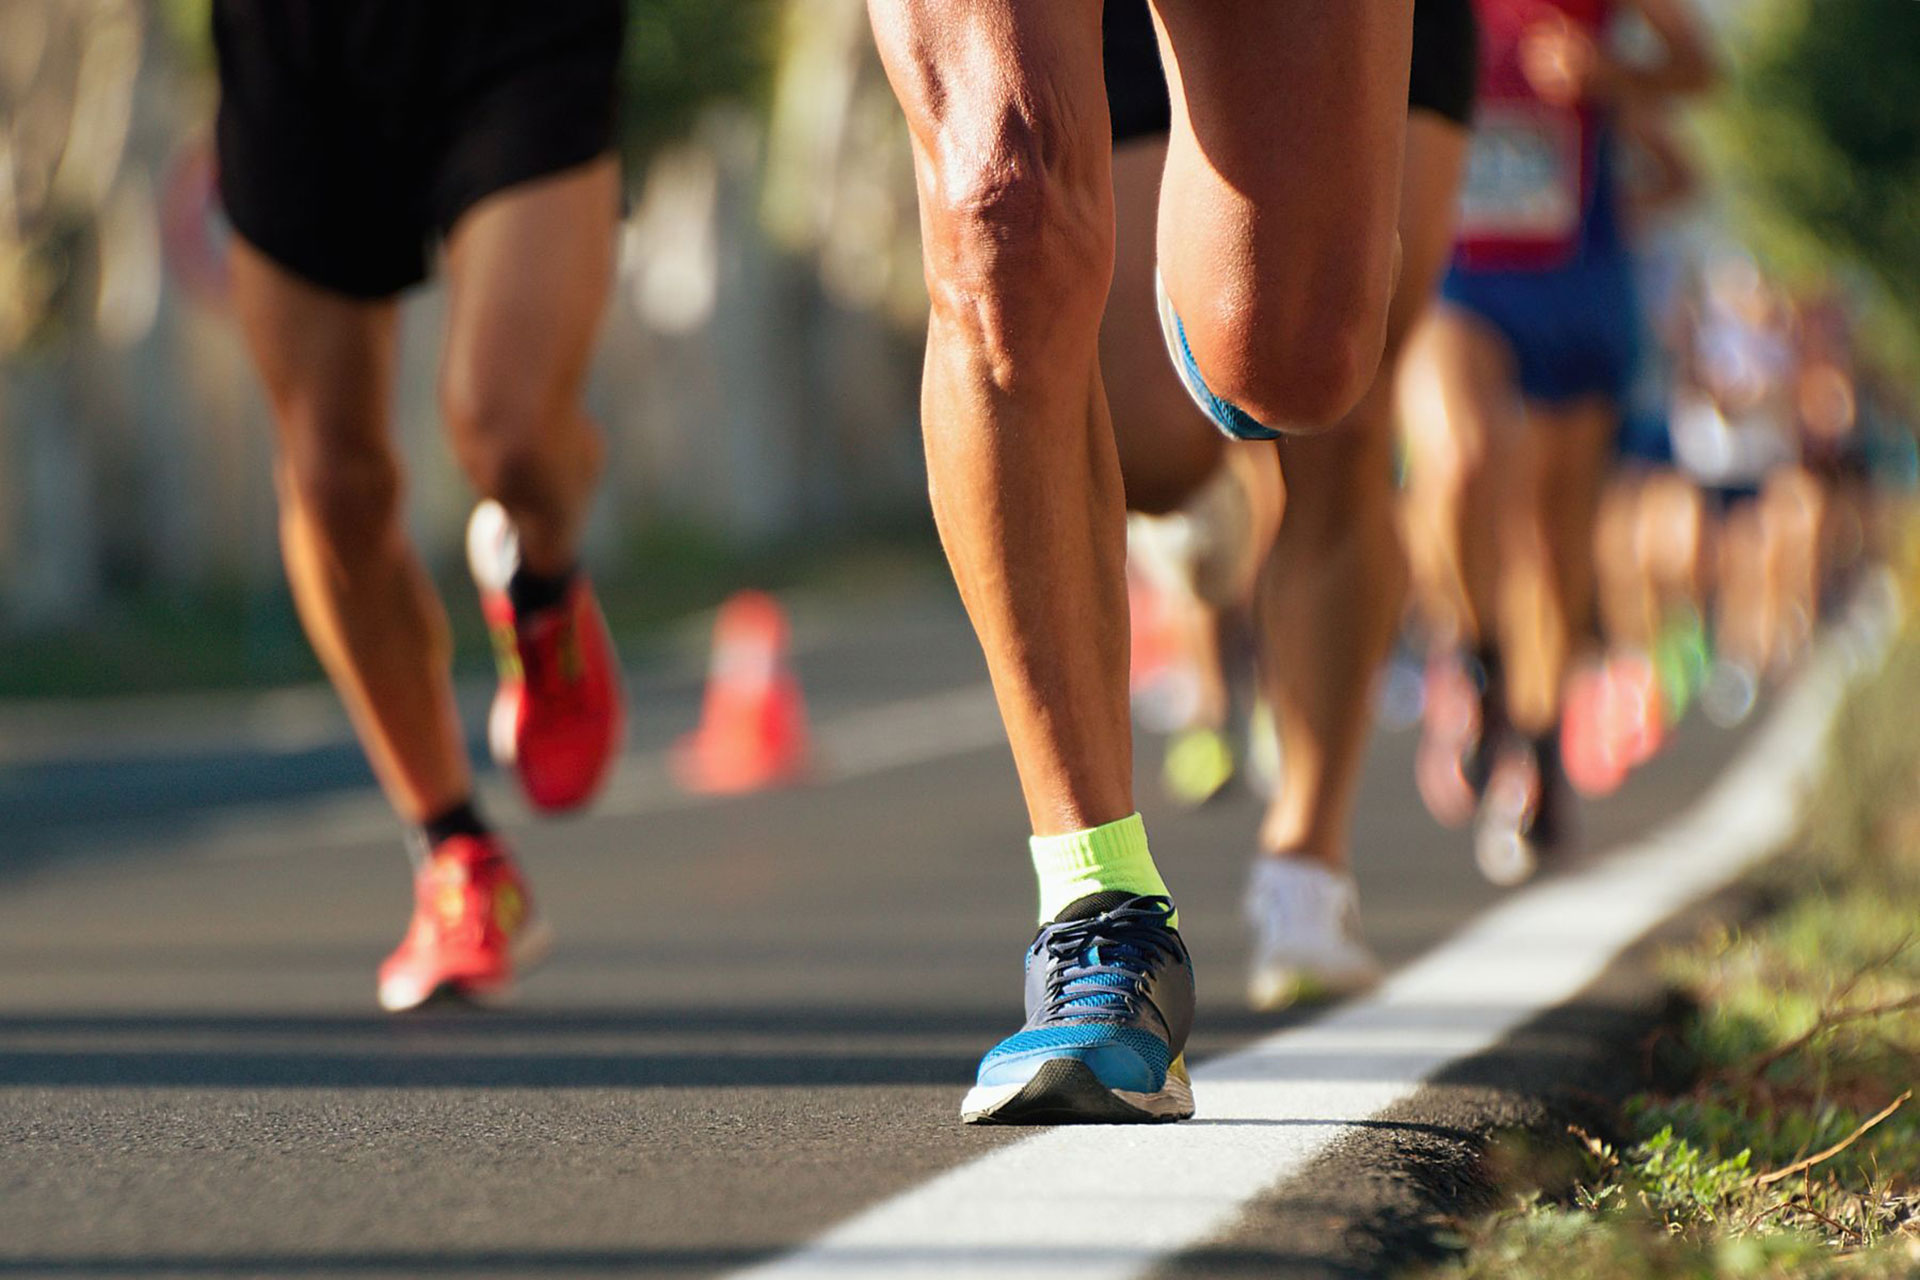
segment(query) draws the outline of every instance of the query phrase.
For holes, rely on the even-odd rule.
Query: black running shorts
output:
[[[621,0],[214,0],[214,28],[221,84],[217,130],[221,196],[237,233],[277,263],[320,286],[358,298],[385,298],[425,278],[433,247],[477,201],[502,189],[589,162],[612,147],[624,10]]]
[[[1471,122],[1478,70],[1478,31],[1471,0],[1415,0],[1409,110],[1427,110],[1466,128]],[[1170,101],[1146,0],[1108,0],[1105,10],[1105,71],[1115,143],[1168,132],[1171,120]]]

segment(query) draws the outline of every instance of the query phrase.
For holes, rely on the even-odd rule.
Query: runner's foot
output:
[[[624,737],[624,699],[617,658],[600,609],[587,579],[577,574],[561,588],[554,603],[531,611],[516,610],[510,588],[520,568],[517,538],[502,507],[488,500],[476,508],[468,528],[468,558],[494,645],[501,680],[489,720],[489,742],[496,762],[515,771],[531,804],[544,811],[562,811],[585,804],[605,781]]]
[[[1147,1123],[1181,1120],[1193,1115],[1192,1093],[1182,1054],[1192,1019],[1195,986],[1186,946],[1173,925],[1169,899],[1108,890],[1075,901],[1040,930],[1026,958],[1026,1026],[991,1050],[980,1064],[976,1085],[962,1103],[962,1120],[971,1123],[1029,1124],[1090,1123]]]
[[[1297,1002],[1337,998],[1364,990],[1378,981],[1381,966],[1361,938],[1356,887],[1351,877],[1305,859],[1264,857],[1256,859],[1246,901],[1247,916],[1256,937],[1248,990],[1248,1004],[1256,1011],[1278,1010]]]
[[[416,873],[414,913],[406,937],[379,970],[378,999],[383,1009],[399,1013],[439,999],[492,1004],[510,995],[516,976],[543,957],[550,943],[550,931],[534,915],[525,882],[501,843],[493,836],[453,836],[436,845]]]
[[[1533,740],[1515,737],[1502,747],[1495,759],[1476,822],[1474,844],[1475,862],[1488,881],[1507,888],[1531,879],[1542,863],[1563,855],[1570,841],[1567,784],[1557,753],[1557,731]]]

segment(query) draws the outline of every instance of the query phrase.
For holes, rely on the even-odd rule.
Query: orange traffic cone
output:
[[[756,591],[741,591],[724,603],[716,620],[714,648],[700,727],[677,742],[672,761],[675,778],[688,791],[709,794],[742,793],[795,781],[806,771],[810,750],[803,699],[789,662],[790,628],[784,610],[772,596]]]

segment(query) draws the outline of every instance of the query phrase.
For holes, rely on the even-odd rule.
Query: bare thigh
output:
[[[284,479],[310,482],[315,499],[356,484],[348,475],[359,472],[359,484],[386,489],[397,483],[388,435],[397,356],[397,306],[392,302],[349,298],[304,281],[243,241],[236,241],[231,255],[237,316],[266,389],[278,435]]]
[[[508,405],[545,413],[578,399],[611,286],[619,196],[617,163],[609,157],[579,168],[506,189],[477,204],[455,227],[448,242],[449,316],[442,378],[458,419],[484,419]]]

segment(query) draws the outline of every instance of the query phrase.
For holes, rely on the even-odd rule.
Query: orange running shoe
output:
[[[535,917],[524,880],[499,841],[491,836],[452,836],[435,846],[415,875],[415,909],[406,937],[379,970],[378,997],[381,1007],[391,1012],[406,1011],[439,999],[492,1004],[510,995],[516,975],[542,959],[550,944],[550,931]]]
[[[596,598],[584,577],[577,577],[559,603],[524,619],[518,618],[507,589],[519,562],[518,540],[505,511],[489,499],[476,507],[468,527],[468,556],[494,646],[501,681],[489,717],[489,744],[496,763],[515,772],[532,806],[548,812],[568,810],[586,803],[607,779],[624,737],[624,698],[617,656]]]

